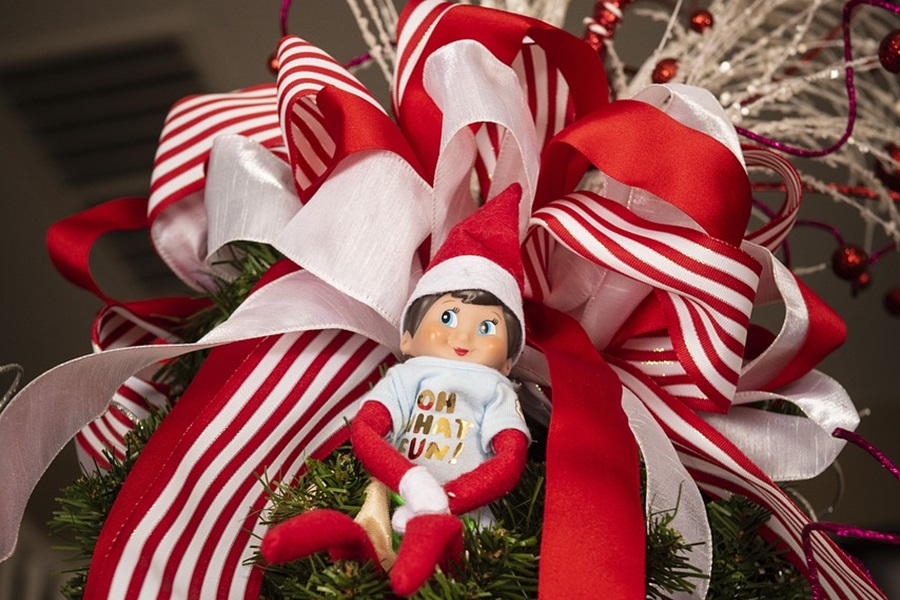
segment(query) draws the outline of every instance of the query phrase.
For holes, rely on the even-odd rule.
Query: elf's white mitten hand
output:
[[[441,486],[430,472],[424,466],[414,466],[401,477],[398,491],[406,504],[395,511],[392,521],[393,528],[401,533],[405,531],[406,522],[414,516],[425,514],[450,514],[447,495]]]
[[[391,525],[394,532],[404,535],[406,531],[407,524],[413,517],[417,516],[409,506],[410,505],[404,505],[397,508],[393,513],[391,520]]]

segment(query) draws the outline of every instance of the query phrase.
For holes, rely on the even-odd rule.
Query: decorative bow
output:
[[[802,569],[801,530],[809,520],[772,480],[811,476],[828,466],[842,446],[828,433],[858,424],[852,405],[838,385],[811,367],[843,338],[840,320],[771,256],[792,226],[800,196],[799,179],[787,163],[769,151],[742,148],[714,98],[687,86],[653,86],[631,100],[608,103],[603,65],[585,43],[540,21],[488,9],[423,0],[409,2],[398,25],[398,61],[392,96],[395,123],[361,84],[323,51],[293,36],[280,42],[278,84],[188,98],[174,106],[163,129],[148,201],[120,200],[55,226],[50,247],[67,277],[104,297],[87,272],[87,251],[96,235],[115,226],[149,227],[158,253],[185,283],[202,290],[222,248],[236,239],[269,243],[290,259],[276,266],[229,319],[195,344],[177,343],[159,315],[187,315],[197,305],[178,300],[108,306],[94,327],[98,353],[59,366],[31,383],[0,416],[0,436],[20,451],[1,462],[4,556],[11,554],[24,504],[45,466],[75,433],[93,421],[81,442],[91,449],[90,431],[112,430],[107,412],[112,397],[153,402],[142,371],[191,350],[214,348],[199,374],[143,450],[107,519],[92,564],[85,597],[257,597],[261,574],[248,563],[267,498],[256,477],[294,478],[308,456],[324,456],[345,439],[344,420],[398,345],[397,325],[408,291],[451,227],[495,191],[518,181],[525,191],[519,222],[526,268],[530,346],[513,375],[552,390],[548,446],[548,480],[540,579],[541,596],[644,598],[643,515],[678,509],[672,523],[694,547],[689,560],[708,575],[711,563],[709,529],[698,487],[713,496],[746,495],[772,512],[768,530]],[[811,535],[823,586],[835,598],[882,598],[867,576],[823,534]],[[787,198],[778,216],[745,237],[751,196],[745,165],[770,169],[785,178]],[[787,307],[785,323],[779,335],[766,337],[749,324],[753,305],[782,299]],[[796,403],[809,418],[774,414],[739,406],[774,397]],[[646,507],[639,506],[638,447],[647,467]],[[94,436],[114,445],[118,435]]]

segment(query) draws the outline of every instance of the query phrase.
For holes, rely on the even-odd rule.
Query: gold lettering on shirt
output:
[[[435,442],[429,442],[427,449],[425,451],[425,458],[428,459],[439,460],[443,460],[449,449],[449,445],[438,446]]]
[[[454,451],[451,460],[448,462],[451,464],[456,464],[458,458],[464,448],[464,444],[460,442],[457,445]]]
[[[470,428],[475,424],[458,418],[454,420],[458,427],[457,432],[457,439],[461,440],[465,439],[469,428]]]
[[[452,434],[450,422],[447,418],[443,417],[438,417],[434,430],[434,435],[442,435],[446,438],[451,438]]]
[[[438,412],[445,412],[449,414],[455,412],[456,396],[455,392],[451,392],[448,394],[445,392],[440,392],[437,397],[436,410]]]
[[[434,419],[434,415],[425,415],[422,413],[418,413],[415,418],[415,423],[413,426],[413,433],[422,433],[426,435],[430,432]]]
[[[433,392],[429,390],[423,390],[417,398],[417,406],[422,410],[429,410],[433,407],[435,400],[435,396]]]
[[[457,460],[464,450],[464,442],[470,429],[475,423],[459,418],[448,418],[434,413],[454,414],[457,400],[456,392],[421,390],[416,400],[416,409],[404,427],[404,436],[400,439],[397,447],[400,452],[412,460],[422,457],[428,460],[447,461],[451,464],[456,464]],[[451,445],[442,442],[456,438],[457,442],[451,454]]]
[[[416,445],[417,439],[413,437],[410,441],[407,455],[410,460],[415,459],[419,457],[422,453],[424,449],[425,445],[425,440],[418,440],[419,442],[418,449],[416,449]]]

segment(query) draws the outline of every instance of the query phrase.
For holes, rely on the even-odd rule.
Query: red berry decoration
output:
[[[886,293],[884,300],[884,305],[888,313],[894,316],[900,317],[900,286],[893,288]]]
[[[871,282],[871,276],[868,271],[864,271],[852,282],[851,289],[851,293],[854,298],[861,292],[870,286]]]
[[[865,250],[860,246],[853,244],[843,244],[832,254],[832,268],[834,272],[839,278],[850,281],[855,281],[866,271],[868,264],[868,256]]]
[[[888,33],[883,39],[880,44],[878,52],[879,60],[884,69],[891,73],[895,74],[900,73],[900,29],[895,29]]]
[[[698,9],[692,13],[689,20],[690,28],[699,33],[711,28],[715,22],[712,15],[707,9]]]
[[[587,30],[583,39],[591,48],[598,52],[602,51],[605,43],[603,37],[599,33],[589,30]]]
[[[273,52],[268,58],[267,62],[267,66],[270,72],[276,75],[278,74],[278,70],[280,65],[278,57],[276,52]]]
[[[678,61],[673,58],[666,58],[659,61],[656,65],[652,73],[652,79],[653,83],[660,84],[667,83],[673,79],[677,74],[678,70]]]
[[[594,9],[593,16],[585,20],[586,29],[584,39],[592,48],[601,53],[605,52],[605,40],[613,38],[615,30],[622,20],[623,11],[633,0],[596,0]]]
[[[875,172],[877,176],[885,186],[894,191],[900,191],[900,166],[895,166],[892,170],[879,160],[875,164]],[[896,163],[900,165],[900,146],[894,143],[890,143],[885,146],[885,150]]]

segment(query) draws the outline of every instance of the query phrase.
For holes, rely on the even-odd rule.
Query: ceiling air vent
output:
[[[120,196],[146,196],[159,137],[165,117],[173,103],[183,97],[204,91],[198,74],[179,41],[168,38],[80,51],[6,66],[0,69],[0,87],[9,107],[19,115],[52,162],[58,166],[63,180],[85,208]],[[122,295],[169,292],[174,278],[152,249],[146,232],[120,232],[106,241],[122,255],[132,271],[119,286]]]
[[[8,67],[0,72],[0,83],[11,107],[19,112],[48,154],[58,165],[66,180],[75,188],[117,178],[150,173],[158,139],[165,116],[173,102],[186,95],[198,93],[203,90],[197,74],[177,41],[164,39],[63,55]]]

